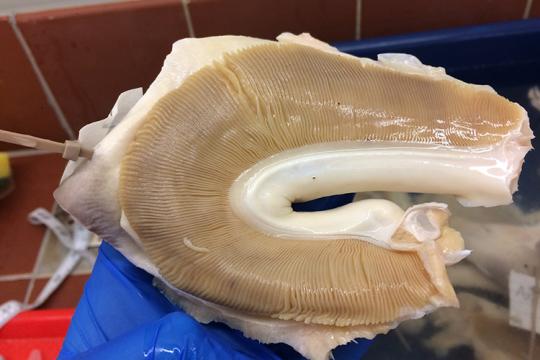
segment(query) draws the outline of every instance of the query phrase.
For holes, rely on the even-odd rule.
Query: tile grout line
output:
[[[13,281],[26,280],[30,279],[32,275],[31,273],[20,273],[20,274],[0,275],[0,282],[6,282]]]
[[[184,15],[188,30],[189,36],[193,38],[195,37],[195,33],[192,21],[191,15],[189,10],[189,6],[190,0],[181,0],[183,9],[184,11]]]
[[[530,15],[530,11],[534,0],[527,0],[525,6],[524,12],[523,15],[523,19],[528,19]]]
[[[356,0],[356,5],[355,24],[355,39],[358,40],[361,38],[361,25],[362,5],[362,0]]]
[[[9,14],[8,19],[11,27],[15,35],[27,58],[30,63],[40,85],[46,97],[48,102],[55,114],[58,122],[67,134],[70,139],[74,139],[74,133],[57,101],[38,64],[30,48],[18,26],[14,14]]]
[[[11,1],[12,5],[7,4],[7,9],[2,10],[3,6],[0,6],[0,16],[6,15],[6,16],[14,12],[19,13],[41,12],[59,9],[70,9],[76,7],[98,5],[112,3],[116,3],[127,0],[72,0],[68,2],[64,0],[37,1],[35,0],[31,1],[27,0],[17,2]]]
[[[34,275],[33,273],[24,273],[4,275],[0,275],[0,286],[2,282],[22,281],[25,280],[31,280],[33,276],[36,279],[47,279],[51,278],[54,274],[54,272],[45,272],[38,274]],[[82,276],[91,274],[91,270],[75,270],[69,275],[74,276]]]
[[[24,299],[24,304],[28,304],[34,287],[35,281],[38,277],[38,270],[45,252],[45,248],[49,242],[50,234],[50,230],[46,229],[44,236],[43,236],[40,248],[36,257],[29,284],[28,284]]]
[[[0,275],[0,283],[5,282],[15,281],[26,280],[30,280],[33,276],[35,274],[31,273],[19,273],[21,274]],[[44,279],[52,277],[53,274],[49,273],[42,273],[44,274],[39,274],[33,277],[35,277],[37,279]]]

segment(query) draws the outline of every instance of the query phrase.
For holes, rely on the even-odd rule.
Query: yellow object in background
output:
[[[0,152],[0,198],[5,196],[13,189],[13,184],[11,176],[11,171],[8,154]]]
[[[9,163],[9,158],[7,154],[8,153],[1,153],[0,151],[0,179],[7,178],[11,177],[11,171]]]

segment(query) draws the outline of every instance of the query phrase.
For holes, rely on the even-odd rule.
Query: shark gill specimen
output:
[[[422,65],[415,57],[401,54],[385,54],[377,61],[352,57],[306,35],[283,34],[274,41],[232,36],[177,41],[155,82],[124,118],[95,148],[92,160],[83,161],[54,194],[61,205],[84,224],[122,251],[132,262],[155,275],[166,294],[200,322],[220,321],[264,342],[286,342],[311,359],[326,359],[333,348],[357,337],[371,337],[396,326],[402,320],[420,317],[440,306],[459,306],[445,267],[467,256],[461,235],[449,226],[446,204],[428,203],[402,209],[389,200],[363,200],[334,209],[310,213],[292,211],[291,203],[347,192],[387,191],[452,194],[465,206],[492,206],[510,203],[532,135],[524,109],[496,94],[491,87],[467,84],[445,74],[444,69]]]

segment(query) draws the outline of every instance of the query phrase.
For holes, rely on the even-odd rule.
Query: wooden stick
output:
[[[80,157],[91,159],[93,154],[92,150],[81,147],[80,143],[76,141],[67,140],[63,143],[57,142],[28,135],[2,130],[0,130],[0,141],[42,150],[61,154],[65,159],[72,160],[76,160]]]

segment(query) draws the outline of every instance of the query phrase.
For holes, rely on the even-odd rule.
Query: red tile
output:
[[[540,17],[540,0],[533,0],[533,2],[530,11],[529,18],[531,18]]]
[[[0,200],[0,275],[32,272],[34,264],[44,233],[44,227],[30,224],[27,219],[27,215],[37,207],[51,208],[54,200],[52,194],[58,184],[66,162],[59,155],[40,155],[38,156],[24,157],[11,159],[12,170],[15,188],[8,196]]]
[[[187,28],[180,0],[158,0],[156,1],[133,1],[63,9],[18,15],[17,21],[54,93],[73,128],[77,130],[86,123],[104,118],[110,111],[119,93],[134,87],[147,87],[159,72],[165,57],[170,51],[173,42],[188,35]]]
[[[273,39],[282,32],[287,31],[295,33],[308,32],[324,41],[354,40],[356,0],[341,0],[337,1],[327,0],[278,0],[274,1],[266,0],[191,0],[189,7],[195,33],[198,37],[229,34],[250,36]]]
[[[472,1],[464,0],[444,1],[422,0],[395,1],[390,0],[362,0],[362,38],[430,30],[511,20],[521,19],[524,11],[526,0],[484,0]]]
[[[89,275],[70,275],[51,296],[39,309],[68,308],[74,308],[78,303],[83,291],[85,283],[88,279]],[[36,279],[30,300],[33,301],[39,294],[49,279]]]
[[[18,42],[6,17],[0,17],[0,129],[14,131],[57,140],[65,140],[67,135],[58,122],[44,95],[31,66]],[[16,149],[16,146],[0,142],[0,150]]]
[[[29,281],[30,280],[18,280],[16,281],[0,281],[0,305],[7,301],[12,300],[24,301],[24,299]]]

